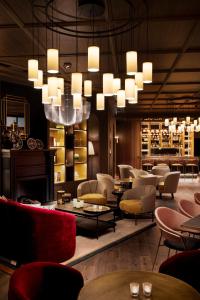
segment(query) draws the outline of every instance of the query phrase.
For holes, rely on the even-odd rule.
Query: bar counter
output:
[[[142,159],[142,168],[145,169],[147,168],[148,169],[153,166],[155,166],[159,164],[167,164],[171,170],[173,166],[177,164],[180,165],[181,165],[185,168],[187,166],[196,166],[199,170],[199,159],[198,157],[184,156],[176,156],[178,155],[172,156],[168,156],[162,155],[164,156],[147,156],[143,158]]]

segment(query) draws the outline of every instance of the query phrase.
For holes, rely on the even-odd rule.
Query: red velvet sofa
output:
[[[0,238],[1,242],[0,251],[0,256],[10,260],[14,260],[19,264],[37,261],[44,261],[61,262],[70,258],[74,255],[75,250],[76,224],[74,215],[54,210],[50,210],[46,209],[33,207],[10,200],[6,200],[0,199]]]

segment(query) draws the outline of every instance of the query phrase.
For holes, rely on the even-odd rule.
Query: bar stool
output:
[[[143,163],[142,165],[142,169],[149,172],[152,170],[153,164],[151,163],[146,162],[148,163]]]
[[[197,173],[197,177],[199,172],[199,168],[198,161],[196,160],[188,160],[188,162],[186,162],[185,167],[185,174],[192,174],[192,179],[194,178]]]
[[[183,174],[184,174],[184,164],[181,162],[175,162],[171,164],[171,171],[178,171]]]

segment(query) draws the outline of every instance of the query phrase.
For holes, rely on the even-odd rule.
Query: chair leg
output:
[[[158,254],[161,241],[162,237],[162,232],[161,232],[158,244],[156,251],[156,253],[153,264],[152,269],[153,272],[154,268],[157,258]]]
[[[174,195],[175,194],[171,193],[172,199],[174,199]]]
[[[162,199],[162,193],[160,191],[160,199]]]
[[[152,212],[152,223],[154,220],[154,212]]]
[[[167,258],[169,258],[170,254],[170,248],[168,248],[168,253]]]

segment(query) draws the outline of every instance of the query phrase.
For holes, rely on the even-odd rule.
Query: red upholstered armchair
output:
[[[70,267],[62,265],[57,263],[45,262],[36,262],[24,265],[17,269],[13,274],[10,280],[8,295],[8,300],[71,300],[77,300],[80,289],[83,287],[83,278],[80,272]]]
[[[200,278],[199,274],[200,266],[200,250],[194,250],[190,251],[185,251],[181,253],[175,255],[171,257],[165,261],[160,265],[159,272],[162,273],[172,276],[184,281],[192,286],[199,292],[200,292]]]
[[[18,264],[22,264],[37,261],[44,261],[61,262],[69,259],[74,255],[76,243],[76,223],[74,215],[59,211],[33,207],[18,203],[16,201],[0,199],[0,236],[1,240],[0,255],[1,256],[10,260],[15,260]]]

